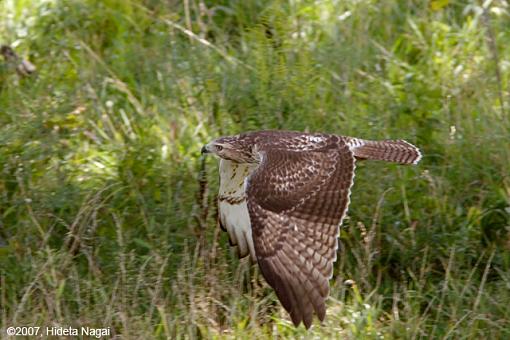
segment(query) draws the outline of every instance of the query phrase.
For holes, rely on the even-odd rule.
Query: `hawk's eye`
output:
[[[217,152],[218,151],[220,151],[224,148],[220,145],[216,145]]]

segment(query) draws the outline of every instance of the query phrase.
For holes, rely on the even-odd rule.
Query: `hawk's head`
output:
[[[244,140],[238,136],[233,136],[231,137],[222,137],[215,140],[203,146],[201,150],[202,154],[207,153],[211,153],[216,155],[221,158],[240,163],[257,163],[259,160],[256,152],[253,152],[253,145],[251,145]]]

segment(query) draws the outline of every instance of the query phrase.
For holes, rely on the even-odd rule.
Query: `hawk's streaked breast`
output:
[[[220,159],[220,186],[218,198],[219,212],[219,222],[223,229],[229,233],[230,244],[237,246],[238,253],[241,258],[251,254],[253,262],[256,262],[256,258],[253,243],[250,218],[248,214],[245,190],[245,180],[253,171],[257,165],[255,164],[241,164],[235,163],[229,160]]]

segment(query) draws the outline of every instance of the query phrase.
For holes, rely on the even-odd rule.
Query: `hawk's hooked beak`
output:
[[[204,145],[201,150],[201,154],[203,154],[210,153],[210,152],[207,147],[207,145]]]

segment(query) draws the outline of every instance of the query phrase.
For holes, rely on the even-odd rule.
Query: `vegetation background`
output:
[[[0,0],[0,44],[10,44],[20,55],[34,63],[38,70],[33,76],[18,76],[14,66],[0,57],[0,330],[10,325],[111,327],[113,335],[123,338],[229,338],[240,337],[509,339],[510,335],[510,10],[508,1],[453,1],[297,0],[288,1],[128,0]],[[238,260],[216,223],[217,160],[200,158],[200,146],[216,137],[255,129],[278,129],[327,132],[375,139],[404,138],[421,147],[425,157],[416,168],[373,163],[359,163],[348,220],[343,227],[326,322],[316,322],[310,331],[294,327],[255,267]]]

